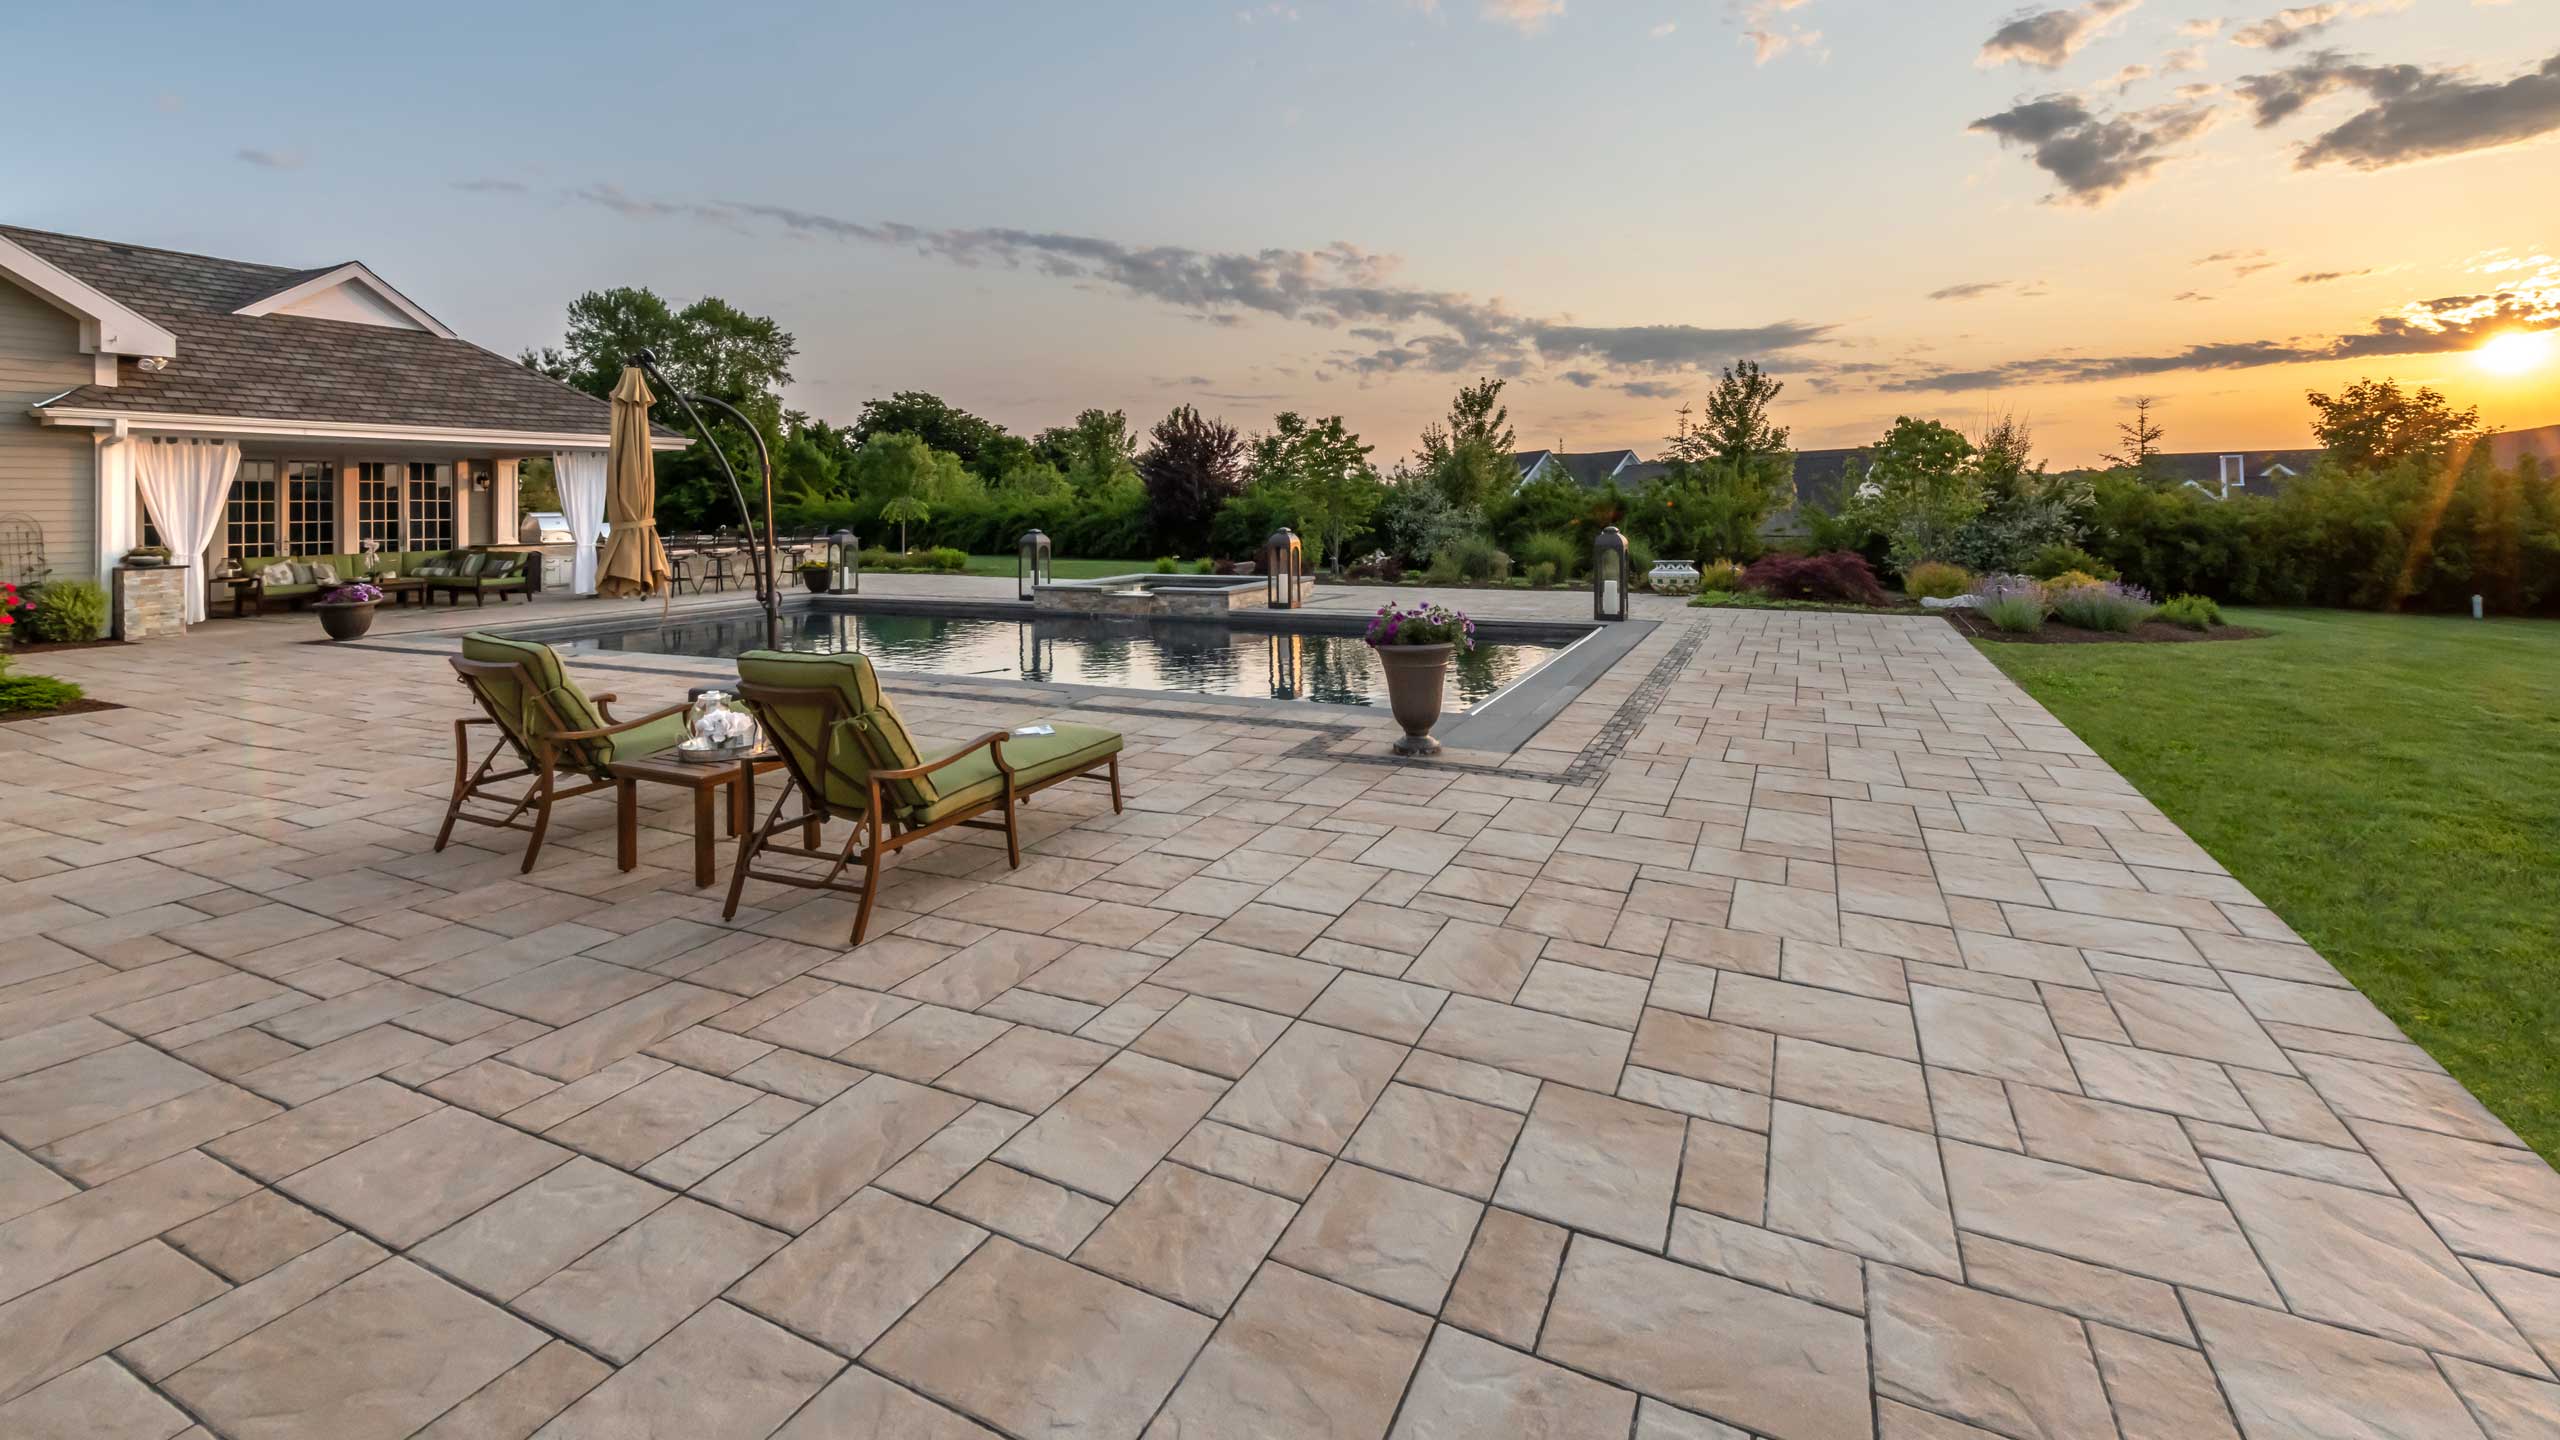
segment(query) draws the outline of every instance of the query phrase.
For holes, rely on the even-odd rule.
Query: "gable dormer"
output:
[[[338,266],[305,274],[233,311],[242,316],[282,315],[428,333],[449,340],[457,335],[359,262],[349,262]]]

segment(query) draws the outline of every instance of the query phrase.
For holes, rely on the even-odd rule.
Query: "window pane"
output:
[[[446,550],[454,547],[452,473],[449,465],[413,461],[408,465],[406,550]]]
[[[276,524],[277,496],[277,465],[275,461],[242,460],[226,505],[225,538],[228,555],[244,559],[279,554]]]
[[[296,556],[333,554],[337,547],[335,507],[336,481],[333,464],[325,462],[289,462],[283,467],[287,505],[286,526],[289,553]]]
[[[401,544],[397,467],[381,462],[369,462],[360,465],[358,491],[358,542],[375,541],[384,550],[396,551],[404,548]]]

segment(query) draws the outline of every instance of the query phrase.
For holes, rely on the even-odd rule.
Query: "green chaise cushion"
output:
[[[1098,727],[1058,723],[1050,735],[1009,735],[1002,744],[1005,763],[1012,768],[1017,790],[1098,763],[1122,751],[1123,739],[1118,733]],[[930,823],[1002,797],[1003,780],[991,747],[972,751],[932,777],[938,784],[939,798],[911,813],[916,823]]]

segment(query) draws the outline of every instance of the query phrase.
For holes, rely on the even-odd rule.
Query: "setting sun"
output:
[[[2473,352],[2473,359],[2482,368],[2494,374],[2514,376],[2533,371],[2549,363],[2555,355],[2555,332],[2509,331],[2486,341]]]

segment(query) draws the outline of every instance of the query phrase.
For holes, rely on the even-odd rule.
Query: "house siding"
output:
[[[79,350],[77,321],[6,279],[0,279],[0,515],[27,514],[42,527],[45,557],[53,579],[95,578],[95,515],[94,446],[87,432],[45,429],[28,413],[31,404],[94,380],[93,359]]]

